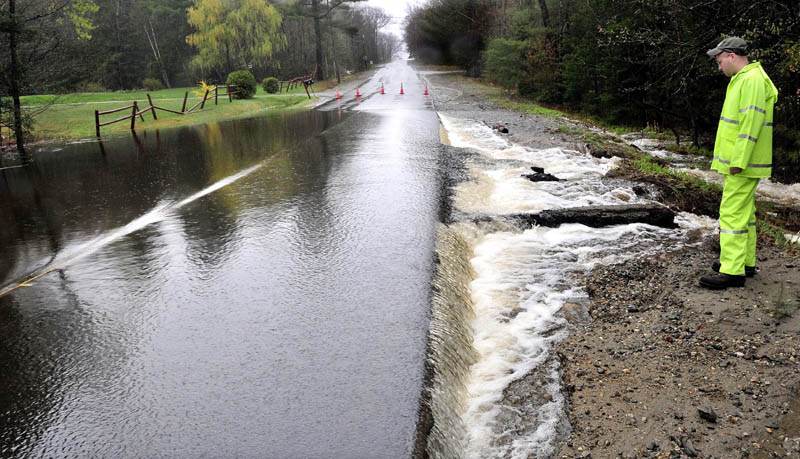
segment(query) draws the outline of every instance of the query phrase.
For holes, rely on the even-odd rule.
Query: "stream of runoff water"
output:
[[[468,178],[455,187],[453,198],[453,223],[439,228],[437,240],[438,267],[432,311],[430,362],[433,369],[430,406],[435,420],[428,441],[428,452],[435,458],[549,458],[569,431],[558,363],[552,345],[567,334],[567,324],[562,309],[580,307],[588,301],[585,291],[575,283],[578,277],[598,264],[614,264],[632,257],[660,255],[685,243],[689,231],[713,231],[716,221],[684,213],[677,216],[678,229],[667,229],[638,223],[595,229],[578,224],[564,224],[557,228],[520,228],[504,215],[589,205],[618,205],[642,202],[627,182],[602,180],[605,173],[614,167],[615,159],[598,159],[580,152],[554,148],[540,150],[514,145],[481,122],[439,114],[445,133],[444,142],[463,149]],[[563,180],[556,182],[532,182],[522,177],[535,165]]]

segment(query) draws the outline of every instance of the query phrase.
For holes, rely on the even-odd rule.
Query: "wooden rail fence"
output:
[[[151,95],[147,93],[147,97],[149,106],[139,110],[138,104],[135,100],[132,105],[104,111],[95,110],[96,136],[101,137],[100,128],[104,126],[127,120],[130,120],[130,129],[134,130],[137,116],[144,122],[143,113],[150,111],[154,120],[158,120],[156,110],[160,110],[175,114],[184,115],[190,114],[199,107],[202,111],[206,102],[213,98],[215,105],[217,105],[219,96],[227,96],[230,104],[232,101],[232,96],[240,92],[239,90],[231,91],[238,86],[229,85],[225,85],[226,92],[222,94],[218,93],[221,86],[217,86],[206,90],[202,100],[187,110],[188,91],[185,92],[181,111],[174,110],[167,108],[154,105]],[[130,114],[113,120],[102,122],[100,120],[100,116],[121,112],[127,110],[131,110]],[[213,96],[208,95],[213,91]]]
[[[308,89],[314,82],[313,77],[314,79],[315,71],[310,74],[297,77],[287,80],[280,81],[279,93],[283,91],[284,84],[286,84],[286,92],[287,92],[301,84],[303,85],[309,98],[311,97],[309,93]]]

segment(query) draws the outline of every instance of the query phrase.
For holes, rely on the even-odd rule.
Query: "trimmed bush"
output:
[[[256,92],[257,84],[255,77],[248,70],[239,70],[230,73],[227,78],[226,84],[231,85],[235,85],[238,87],[234,90],[239,92],[234,96],[238,99],[251,99]]]
[[[263,80],[262,85],[265,92],[272,94],[277,93],[279,89],[279,80],[274,77],[268,77]]]
[[[142,80],[142,87],[149,91],[156,91],[164,88],[162,82],[154,78],[146,78]]]

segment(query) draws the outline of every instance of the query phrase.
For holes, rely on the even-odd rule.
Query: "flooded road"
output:
[[[427,337],[434,241],[441,193],[439,123],[412,70],[403,63],[394,63],[375,74],[356,99],[349,97],[314,111],[262,117],[107,140],[73,144],[37,153],[33,167],[0,171],[0,292],[0,409],[0,457],[409,457],[413,443]],[[406,95],[388,94],[388,83],[403,79]],[[387,94],[379,95],[381,80],[387,85]]]

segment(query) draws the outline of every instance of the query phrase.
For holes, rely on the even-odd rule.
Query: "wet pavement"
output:
[[[428,328],[433,249],[441,186],[439,124],[422,84],[407,64],[396,62],[380,70],[360,89],[361,98],[348,94],[315,110],[156,132],[141,132],[135,136],[58,146],[37,153],[32,167],[0,171],[0,412],[0,457],[409,457],[413,444]]]

